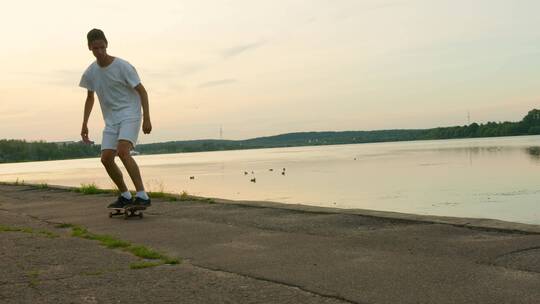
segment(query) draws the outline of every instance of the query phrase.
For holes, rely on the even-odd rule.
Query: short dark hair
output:
[[[90,30],[87,35],[88,44],[89,44],[96,40],[103,40],[108,44],[107,40],[103,31],[99,29],[93,28],[95,29]]]

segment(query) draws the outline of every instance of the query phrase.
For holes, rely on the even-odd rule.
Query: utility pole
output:
[[[468,125],[470,125],[470,111],[467,112]]]
[[[223,128],[221,124],[220,126],[220,138],[222,141],[223,137]]]

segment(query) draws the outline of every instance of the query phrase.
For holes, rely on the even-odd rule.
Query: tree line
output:
[[[484,124],[472,123],[468,125],[427,129],[413,129],[366,131],[320,132],[306,132],[290,133],[273,136],[256,138],[244,140],[203,140],[175,141],[137,145],[136,150],[142,154],[158,154],[209,151],[249,149],[317,145],[326,145],[381,142],[441,139],[529,135],[540,135],[540,110],[532,109],[520,122],[488,122]],[[100,155],[100,145],[86,145],[82,143],[50,143],[42,141],[36,142],[29,142],[22,140],[0,140],[0,163],[96,157]]]
[[[0,140],[0,163],[16,162],[53,160],[79,158],[96,157],[100,152],[100,147],[95,145],[88,145],[80,143],[50,143],[42,141],[33,142],[29,142],[22,140],[4,140]]]

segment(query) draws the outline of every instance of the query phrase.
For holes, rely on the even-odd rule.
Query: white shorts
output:
[[[103,131],[103,135],[102,139],[101,150],[105,150],[108,149],[113,150],[117,150],[118,140],[126,140],[132,143],[134,149],[136,144],[139,132],[141,125],[141,119],[135,118],[137,119],[128,119],[121,122],[117,124],[111,125],[106,125]]]

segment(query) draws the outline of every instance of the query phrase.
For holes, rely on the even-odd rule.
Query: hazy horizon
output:
[[[151,135],[139,135],[140,143],[213,138],[220,138],[221,127],[224,139],[244,139],[298,132],[323,131],[361,131],[395,129],[422,129],[493,121],[519,121],[532,109],[538,107],[540,78],[540,34],[533,30],[540,24],[535,14],[540,8],[540,2],[525,0],[515,3],[501,0],[453,1],[446,0],[338,1],[321,0],[257,1],[185,1],[159,0],[149,6],[140,1],[95,1],[91,2],[59,0],[51,3],[28,0],[6,4],[0,14],[0,24],[5,30],[0,59],[1,122],[0,139],[16,139],[58,141],[79,140],[85,93],[78,85],[82,72],[94,59],[86,44],[86,33],[94,27],[103,29],[109,41],[109,54],[125,59],[135,66],[149,94],[154,129]],[[91,139],[100,143],[103,124],[97,100],[89,125]]]
[[[464,125],[456,125],[454,126],[438,126],[423,128],[415,128],[417,129],[410,128],[406,129],[402,128],[386,129],[360,130],[315,130],[297,131],[293,131],[282,133],[261,135],[252,137],[240,138],[230,139],[232,138],[219,138],[219,134],[217,137],[196,138],[186,139],[170,139],[159,141],[155,141],[149,140],[138,144],[142,144],[161,143],[171,141],[179,141],[202,140],[231,140],[235,141],[248,140],[257,138],[278,136],[288,134],[303,133],[342,132],[373,132],[378,131],[401,130],[411,130],[430,129],[462,126]],[[28,140],[29,141],[63,142],[66,141],[80,141],[80,137],[72,140],[67,140],[49,141],[41,139],[32,140]],[[518,134],[516,135],[512,135],[490,136],[484,137],[487,138],[499,137],[518,136],[529,136],[532,134]],[[0,138],[0,140],[26,140],[21,138]],[[482,122],[471,121],[470,124],[475,123],[482,124]],[[442,138],[440,139],[433,139],[436,140],[443,140],[449,138]],[[95,144],[100,144],[100,141],[95,141]],[[462,139],[461,137],[457,137],[454,139]],[[497,121],[497,123],[501,123],[503,121]],[[485,138],[483,137],[473,137],[476,138]],[[417,141],[415,140],[407,140],[410,141]],[[490,120],[489,122],[494,122]]]

